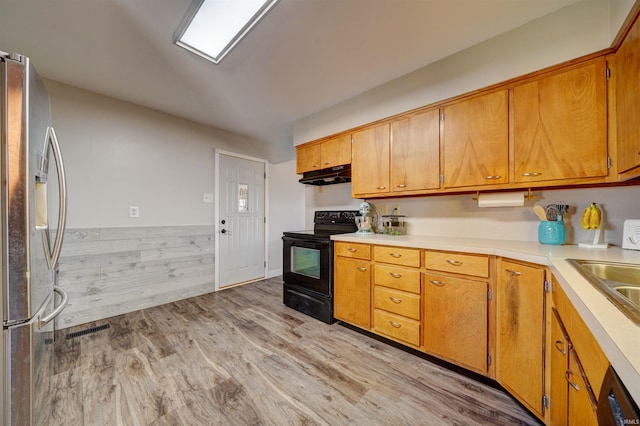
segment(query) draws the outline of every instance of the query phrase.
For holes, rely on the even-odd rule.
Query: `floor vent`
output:
[[[106,329],[110,328],[110,324],[104,324],[99,326],[93,327],[66,335],[66,340],[97,332]]]

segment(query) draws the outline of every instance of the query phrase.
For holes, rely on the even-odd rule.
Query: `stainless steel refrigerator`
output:
[[[0,52],[0,69],[1,213],[0,221],[2,272],[1,277],[0,308],[2,317],[2,351],[0,355],[2,382],[0,397],[2,404],[2,425],[34,425],[45,424],[51,412],[51,380],[53,373],[54,318],[64,309],[68,299],[67,294],[57,285],[57,267],[64,234],[66,214],[66,185],[61,153],[51,121],[49,99],[43,84],[27,57]]]

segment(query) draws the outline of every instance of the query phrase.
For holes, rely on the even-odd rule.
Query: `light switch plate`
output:
[[[208,203],[213,203],[213,194],[211,193],[203,193],[203,202]]]
[[[129,206],[129,218],[139,218],[139,207],[137,206]]]

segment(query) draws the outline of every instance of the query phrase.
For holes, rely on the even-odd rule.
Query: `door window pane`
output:
[[[238,186],[238,213],[249,213],[249,184],[239,183]]]

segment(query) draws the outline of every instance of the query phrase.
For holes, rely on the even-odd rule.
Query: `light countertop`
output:
[[[620,311],[570,264],[566,259],[583,259],[640,264],[640,251],[624,250],[613,245],[606,249],[593,249],[581,248],[576,245],[545,245],[534,242],[425,236],[412,235],[394,236],[376,234],[370,235],[354,234],[333,235],[332,240],[361,243],[483,254],[498,256],[548,266],[600,345],[636,403],[640,406],[640,327]]]

